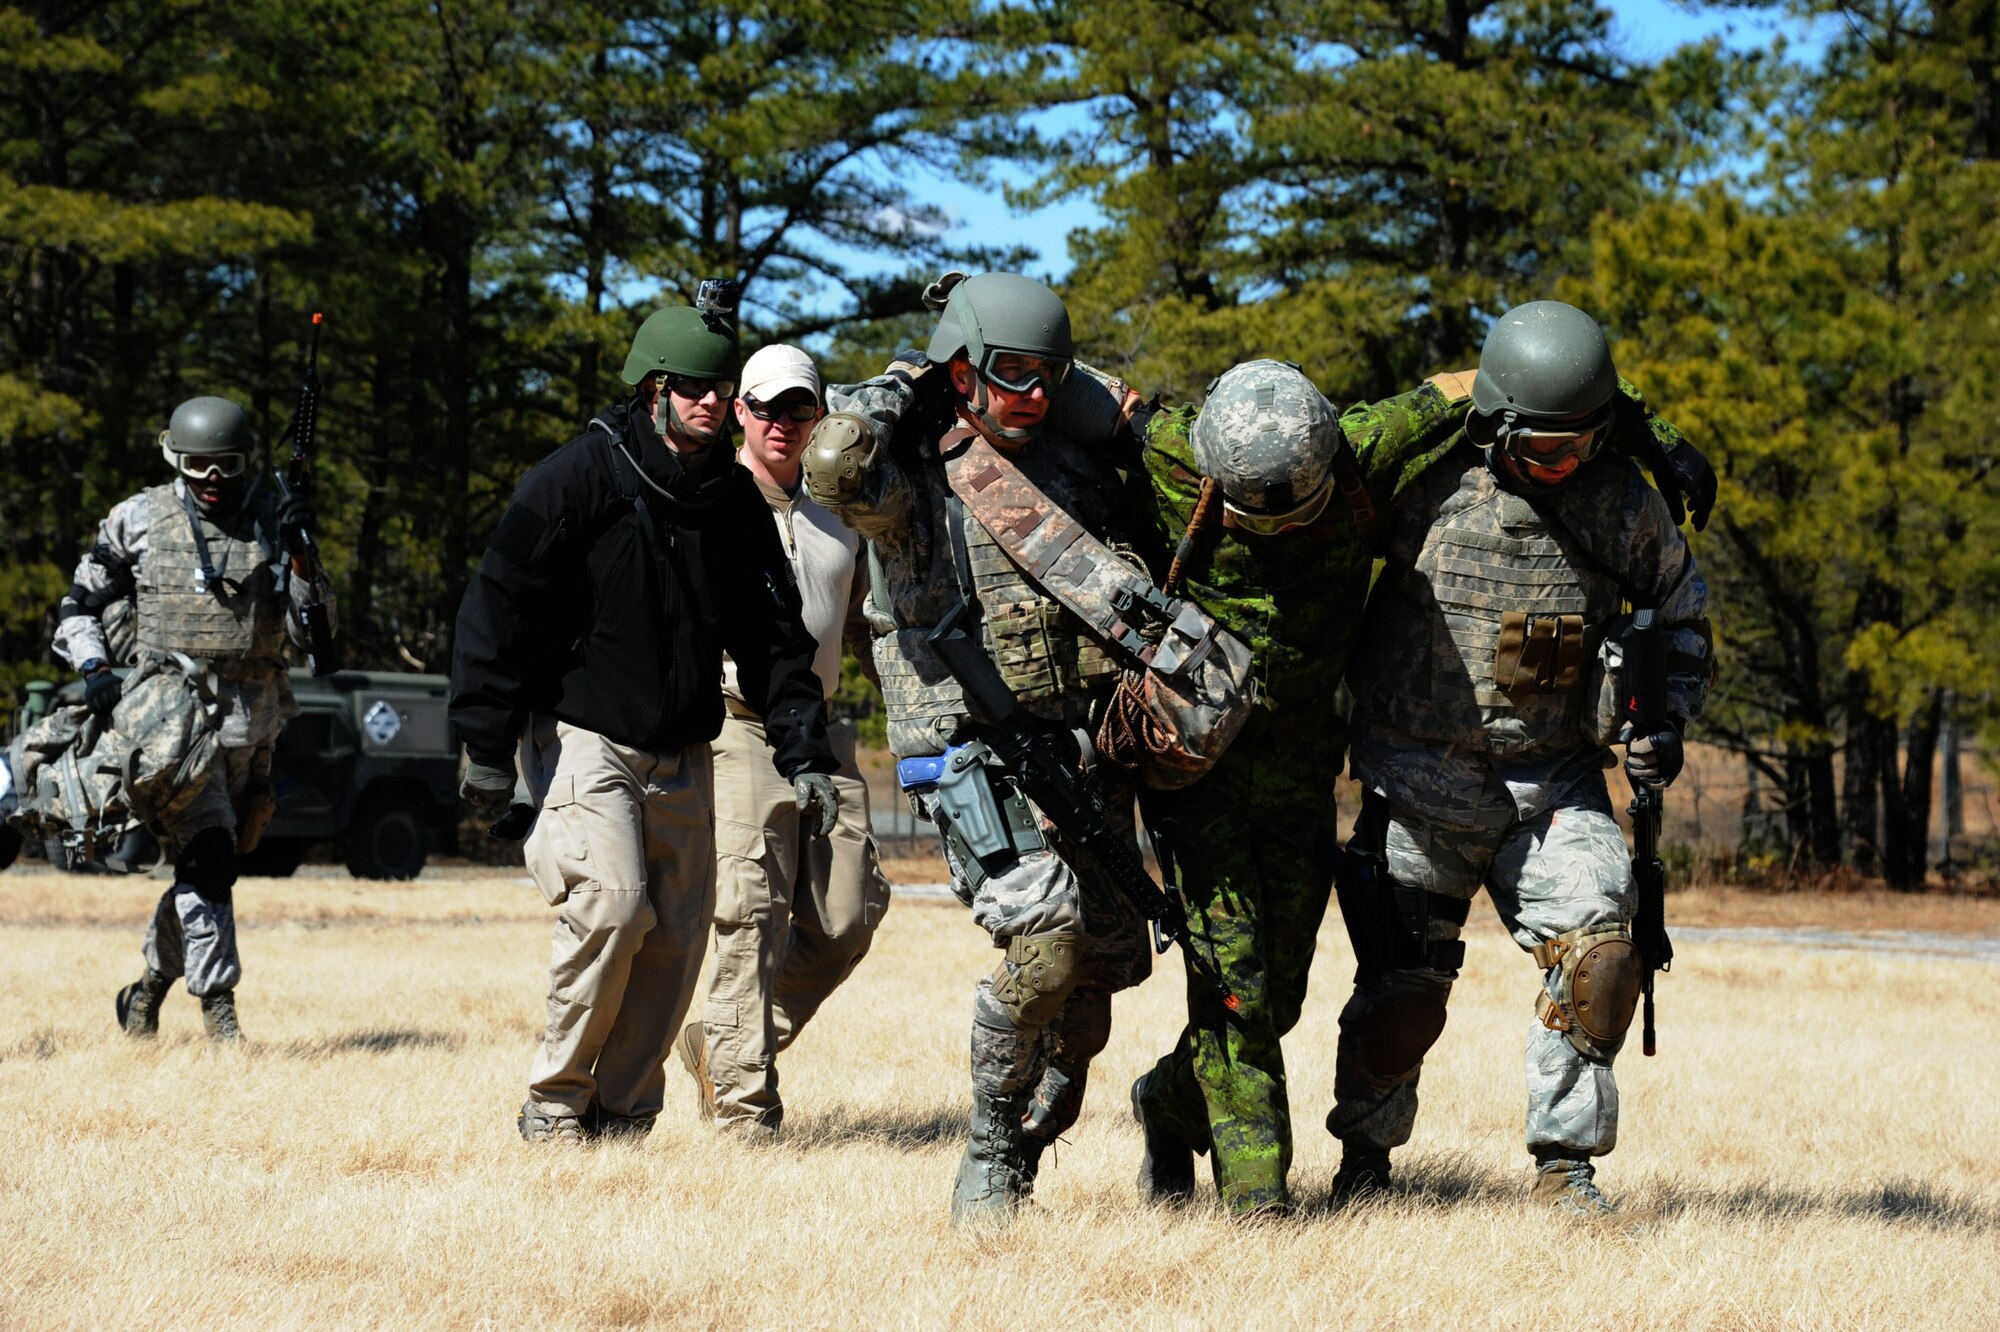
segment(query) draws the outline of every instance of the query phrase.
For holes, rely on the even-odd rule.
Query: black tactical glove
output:
[[[840,806],[840,796],[831,778],[827,774],[808,772],[800,774],[792,779],[796,803],[803,824],[814,837],[825,837],[835,828]]]
[[[469,756],[459,792],[460,799],[472,812],[476,818],[490,822],[497,820],[509,810],[516,783],[516,776],[512,768],[488,764]]]
[[[108,723],[117,704],[122,696],[122,681],[108,666],[101,666],[87,676],[84,688],[84,703],[96,717]]]
[[[1650,735],[1634,736],[1628,739],[1625,769],[1633,783],[1656,789],[1663,788],[1672,782],[1682,770],[1685,760],[1684,743],[1678,731],[1668,724]]]
[[[301,533],[311,533],[317,530],[316,514],[310,501],[302,495],[292,494],[281,503],[278,513],[278,521],[281,542],[289,545],[294,544]]]
[[[1672,449],[1667,449],[1648,431],[1638,449],[1638,456],[1652,474],[1657,488],[1666,502],[1676,525],[1686,522],[1691,513],[1694,529],[1704,530],[1718,494],[1718,479],[1706,457],[1691,443],[1684,441]]]

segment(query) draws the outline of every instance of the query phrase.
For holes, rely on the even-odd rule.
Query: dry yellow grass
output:
[[[457,876],[392,887],[325,878],[242,884],[245,1050],[209,1050],[185,994],[169,999],[160,1042],[137,1046],[113,1029],[110,994],[137,969],[137,931],[159,884],[15,872],[0,878],[0,1105],[10,1141],[0,1173],[0,1325],[40,1326],[599,1326],[848,1327],[1992,1326],[2000,1305],[1999,995],[1993,966],[1721,944],[1690,945],[1662,987],[1662,1057],[1624,1059],[1625,1139],[1603,1175],[1613,1193],[1663,1214],[1637,1239],[1578,1232],[1526,1208],[1519,1059],[1532,971],[1494,927],[1477,928],[1450,1027],[1432,1061],[1403,1193],[1335,1215],[1317,1207],[1336,1153],[1317,1122],[1330,1100],[1334,1021],[1350,962],[1331,923],[1304,1022],[1289,1041],[1300,1146],[1294,1184],[1312,1206],[1294,1223],[1234,1225],[1202,1205],[1180,1215],[1139,1207],[1131,1188],[1139,1140],[1125,1113],[1125,1087],[1175,1031],[1179,980],[1166,974],[1124,997],[1089,1109],[1044,1176],[1035,1212],[1005,1233],[953,1231],[944,1206],[963,1117],[968,986],[992,954],[958,908],[903,900],[889,913],[877,950],[784,1063],[791,1139],[765,1151],[719,1142],[699,1124],[677,1065],[660,1129],[645,1143],[569,1151],[522,1145],[512,1124],[541,1011],[546,913],[533,889],[512,876]]]

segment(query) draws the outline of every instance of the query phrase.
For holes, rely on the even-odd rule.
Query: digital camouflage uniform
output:
[[[1186,898],[1202,970],[1188,964],[1189,1021],[1175,1046],[1143,1080],[1140,1091],[1145,1119],[1211,1157],[1218,1193],[1233,1211],[1284,1205],[1292,1139],[1280,1039],[1298,1020],[1331,883],[1329,853],[1335,827],[1334,786],[1348,738],[1334,687],[1345,664],[1368,587],[1372,559],[1366,541],[1339,500],[1312,530],[1264,538],[1213,525],[1199,541],[1186,567],[1182,590],[1255,652],[1261,698],[1244,730],[1208,775],[1187,789],[1145,795],[1147,825],[1163,836]],[[1344,422],[1372,492],[1385,501],[1419,473],[1438,448],[1424,446],[1445,418],[1444,400],[1434,392],[1383,407],[1411,418],[1403,432],[1369,431],[1357,417]],[[1201,485],[1188,435],[1198,412],[1190,406],[1157,415],[1147,431],[1146,461],[1157,511],[1156,546],[1172,551],[1187,528]],[[1232,1012],[1213,978],[1217,971],[1238,1003]]]
[[[1356,700],[1352,746],[1356,774],[1371,795],[1353,844],[1382,851],[1388,880],[1373,891],[1396,895],[1404,919],[1425,919],[1432,965],[1365,971],[1343,1013],[1330,1131],[1351,1148],[1382,1151],[1406,1143],[1413,1128],[1422,1055],[1441,1029],[1455,969],[1434,962],[1451,956],[1471,898],[1483,883],[1515,941],[1544,963],[1543,998],[1527,1033],[1527,1144],[1538,1154],[1588,1158],[1613,1149],[1618,1104],[1611,1066],[1619,1040],[1594,1040],[1561,1009],[1568,977],[1553,953],[1614,935],[1630,923],[1635,900],[1625,842],[1613,818],[1603,770],[1612,762],[1592,670],[1604,637],[1632,592],[1657,607],[1669,668],[1668,712],[1681,724],[1696,716],[1714,676],[1705,618],[1706,588],[1665,502],[1627,457],[1605,452],[1532,503],[1500,485],[1464,429],[1462,399],[1440,416],[1436,386],[1349,411],[1343,423],[1364,449],[1393,447],[1438,460],[1388,505],[1387,564],[1370,599],[1367,652],[1349,673]],[[1617,433],[1648,429],[1671,448],[1680,437],[1661,421],[1636,415],[1637,398],[1621,383],[1624,396],[1611,444],[1626,453]],[[1546,656],[1506,645],[1503,630],[1508,612],[1544,618]]]
[[[170,666],[167,654],[184,654],[213,673],[219,757],[203,782],[173,794],[156,821],[170,858],[180,857],[199,834],[217,828],[233,838],[252,794],[268,791],[272,753],[285,720],[297,714],[282,655],[287,637],[304,645],[299,612],[310,594],[307,580],[292,577],[279,544],[276,494],[260,486],[224,515],[199,514],[179,480],[143,492],[116,505],[101,525],[97,543],[78,565],[54,645],[71,664],[117,657],[106,645],[104,618],[124,598],[133,598],[138,637],[126,699],[116,713],[120,730],[143,735],[146,719],[127,715],[141,703],[133,682]],[[163,892],[142,947],[149,970],[169,981],[185,976],[190,994],[205,996],[233,990],[240,976],[231,886],[209,882],[199,866]],[[331,590],[321,586],[320,597],[332,612]],[[208,572],[202,570],[202,544],[207,548]]]
[[[988,876],[964,865],[946,844],[955,890],[1006,957],[976,988],[971,1049],[973,1086],[995,1102],[1025,1114],[1031,1093],[1038,1102],[1034,1152],[1076,1119],[1089,1063],[1110,1037],[1110,996],[1149,974],[1151,954],[1138,912],[1092,860],[1064,844],[1044,819],[1049,845]],[[871,543],[870,629],[887,712],[889,746],[898,759],[934,755],[975,735],[959,685],[922,640],[960,597],[945,520],[947,484],[936,458],[935,443],[957,423],[931,404],[915,406],[907,383],[886,375],[860,386],[829,388],[829,407],[873,419],[885,436],[909,409],[856,502],[829,507]],[[1027,712],[1083,727],[1095,703],[1118,679],[1118,666],[1070,612],[1031,584],[969,514],[966,523],[970,560],[983,616],[983,643]],[[1010,457],[1053,503],[1103,538],[1126,499],[1125,481],[1102,447],[1083,446],[1048,428]],[[919,804],[927,818],[938,806],[935,795],[924,795]],[[1117,793],[1112,808],[1130,810],[1130,791]]]

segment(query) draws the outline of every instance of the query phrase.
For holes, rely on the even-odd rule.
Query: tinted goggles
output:
[[[712,393],[720,400],[727,400],[735,395],[737,383],[734,379],[708,379],[674,373],[667,373],[662,376],[665,386],[675,395],[691,402],[698,402]]]
[[[1228,526],[1259,536],[1274,536],[1311,525],[1323,514],[1334,489],[1329,481],[1299,504],[1284,512],[1268,513],[1243,509],[1225,497],[1224,507]]]
[[[1506,451],[1518,461],[1542,467],[1556,467],[1574,458],[1580,463],[1589,461],[1600,448],[1607,432],[1608,421],[1600,418],[1568,429],[1553,429],[1524,425],[1505,430],[1504,441]]]
[[[175,452],[173,456],[179,471],[189,478],[202,479],[214,476],[229,479],[241,477],[249,466],[249,455],[241,452],[198,454]]]
[[[1030,392],[1038,382],[1051,397],[1065,380],[1071,369],[1071,361],[1002,350],[988,350],[979,369],[979,375],[991,385],[1017,393]]]
[[[810,421],[820,412],[819,403],[809,399],[788,403],[763,403],[751,397],[746,396],[740,399],[749,413],[760,420],[774,423],[782,421],[794,423],[805,423]]]

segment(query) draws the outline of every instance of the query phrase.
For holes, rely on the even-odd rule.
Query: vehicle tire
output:
[[[377,797],[364,800],[349,828],[343,846],[347,867],[354,876],[367,879],[408,880],[420,874],[427,857],[426,827],[418,810],[396,801]]]
[[[306,838],[274,837],[266,835],[254,850],[238,858],[240,871],[245,875],[276,877],[290,877],[299,869],[310,843]]]
[[[25,843],[25,838],[22,832],[10,824],[0,824],[0,872],[12,866],[19,855]]]

